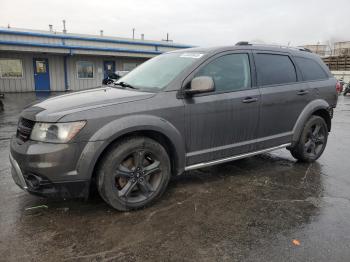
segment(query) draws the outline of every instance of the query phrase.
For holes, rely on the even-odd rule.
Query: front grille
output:
[[[17,135],[16,133],[17,138],[24,142],[28,140],[29,140],[31,132],[35,123],[35,122],[24,118],[20,118],[17,129]]]

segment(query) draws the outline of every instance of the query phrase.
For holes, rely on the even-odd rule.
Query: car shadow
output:
[[[322,193],[322,189],[320,165],[316,162],[311,164],[300,163],[290,158],[273,154],[264,154],[252,157],[205,168],[187,172],[179,176],[173,177],[170,182],[166,191],[160,199],[156,201],[154,205],[145,209],[133,211],[131,213],[145,212],[169,205],[173,205],[175,202],[188,201],[188,198],[195,198],[204,194],[212,196],[214,198],[225,197],[229,199],[234,198],[244,197],[252,199],[258,199],[262,198],[275,200],[284,199],[305,199],[310,196],[317,197]],[[57,200],[37,197],[28,195],[31,199],[30,203],[32,207],[44,205],[49,208],[38,209],[38,213],[43,212],[63,213],[69,211],[70,215],[76,213],[78,216],[92,213],[105,212],[119,213],[108,206],[100,197],[96,191],[86,200]],[[250,192],[249,196],[246,192]]]
[[[221,243],[222,248],[233,251],[235,246],[240,245],[242,250],[248,254],[250,249],[260,245],[280,234],[285,234],[307,224],[320,213],[322,206],[321,196],[323,191],[322,180],[322,168],[318,163],[304,164],[296,162],[290,158],[273,153],[261,155],[185,173],[172,179],[166,192],[154,205],[137,211],[127,212],[119,212],[112,209],[96,195],[86,201],[73,200],[67,201],[55,201],[22,194],[20,206],[38,208],[21,210],[19,215],[11,219],[12,227],[16,229],[10,236],[8,244],[21,242],[21,249],[28,254],[40,254],[45,257],[51,246],[55,246],[55,251],[66,259],[74,261],[81,253],[83,261],[122,256],[126,259],[134,256],[136,251],[141,248],[148,254],[158,254],[160,245],[164,248],[163,253],[172,252],[175,246],[191,245],[191,250],[196,250],[196,244],[209,252],[213,243]],[[35,247],[31,244],[33,235],[35,235]]]

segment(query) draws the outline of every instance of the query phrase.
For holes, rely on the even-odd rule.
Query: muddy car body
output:
[[[143,64],[118,81],[116,87],[105,87],[54,97],[26,108],[21,114],[16,135],[12,138],[10,159],[12,164],[14,179],[19,186],[32,193],[46,196],[73,197],[87,197],[92,184],[96,184],[103,199],[112,206],[120,210],[127,210],[141,207],[151,203],[164,192],[171,175],[177,175],[189,170],[217,164],[281,148],[288,148],[297,159],[304,161],[314,161],[322,154],[331,128],[332,113],[337,101],[336,81],[319,57],[304,50],[240,44],[235,46],[215,48],[196,48],[172,52],[161,55]],[[59,140],[60,135],[65,139]]]

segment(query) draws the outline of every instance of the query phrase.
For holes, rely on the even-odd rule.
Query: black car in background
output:
[[[128,73],[130,71],[115,71],[117,72],[112,72],[108,73],[107,77],[102,80],[102,83],[103,85],[107,85],[111,84],[116,81],[120,78]]]

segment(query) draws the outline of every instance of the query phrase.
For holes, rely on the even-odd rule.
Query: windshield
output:
[[[144,91],[158,91],[164,88],[178,75],[197,60],[203,56],[203,54],[191,52],[177,52],[175,53],[169,53],[157,56],[149,60],[137,67],[129,73],[123,77],[118,80],[117,83],[126,83],[131,86]]]

